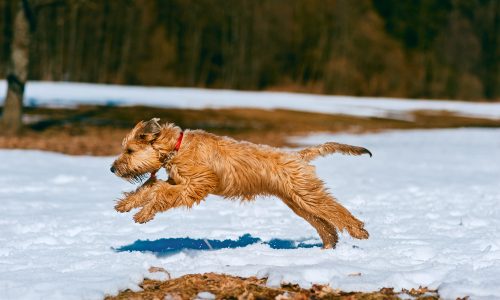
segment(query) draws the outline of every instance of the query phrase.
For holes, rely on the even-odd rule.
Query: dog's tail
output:
[[[336,153],[340,153],[346,155],[357,155],[368,154],[372,157],[372,153],[367,149],[362,147],[354,146],[332,142],[328,142],[323,144],[302,149],[298,153],[302,159],[308,162],[320,156],[325,156],[329,154]]]

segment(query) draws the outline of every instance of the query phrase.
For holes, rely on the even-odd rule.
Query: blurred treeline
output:
[[[37,28],[32,37],[31,50],[30,78],[38,80],[58,80],[147,85],[186,86],[243,89],[269,89],[352,95],[483,100],[500,100],[500,1],[494,0],[174,0],[29,0],[35,8]],[[13,17],[20,0],[0,0],[0,72],[5,75],[13,32]]]

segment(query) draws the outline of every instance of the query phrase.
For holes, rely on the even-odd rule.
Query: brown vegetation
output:
[[[339,132],[362,133],[393,129],[444,128],[469,127],[500,127],[500,120],[495,120],[465,117],[446,112],[417,111],[408,115],[398,116],[402,119],[377,118],[373,117],[368,118],[342,115],[334,115],[281,110],[237,109],[212,109],[196,110],[166,109],[146,107],[108,107],[82,106],[75,109],[27,108],[24,119],[27,125],[22,135],[18,137],[0,136],[0,148],[40,149],[78,155],[117,155],[120,151],[121,141],[127,132],[139,121],[159,117],[164,121],[174,122],[183,128],[202,129],[220,135],[226,135],[239,139],[276,146],[295,146],[287,140],[292,136],[304,135],[313,132]]]
[[[216,295],[216,299],[236,299],[240,300],[255,299],[278,299],[282,300],[289,299],[303,300],[308,299],[321,299],[350,300],[361,299],[370,300],[393,299],[400,299],[404,296],[414,299],[426,300],[439,299],[437,291],[421,288],[398,292],[390,288],[384,288],[378,291],[366,293],[358,292],[344,292],[326,285],[314,285],[309,289],[300,288],[297,284],[283,284],[279,287],[270,287],[266,286],[266,278],[261,279],[254,277],[245,278],[221,274],[211,273],[199,274],[186,275],[178,278],[165,281],[161,281],[146,279],[140,285],[143,291],[135,292],[128,290],[122,291],[116,296],[109,296],[104,299],[109,300],[134,299],[195,299],[198,293],[203,292],[209,292]]]

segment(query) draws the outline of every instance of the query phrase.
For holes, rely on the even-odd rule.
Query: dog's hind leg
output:
[[[282,198],[283,202],[298,215],[304,219],[314,227],[318,233],[323,243],[323,248],[334,248],[338,240],[338,235],[336,229],[333,225],[318,217],[311,214],[305,210],[301,209],[293,200],[286,198]]]
[[[156,213],[165,211],[172,208],[184,206],[190,208],[194,205],[202,201],[208,194],[214,190],[217,184],[217,180],[215,176],[200,176],[198,177],[191,178],[184,184],[172,185],[167,182],[160,181],[152,186],[147,197],[149,199],[143,207],[134,217],[135,222],[140,223],[144,223],[153,219]]]
[[[336,201],[334,197],[328,194],[323,186],[323,182],[311,174],[303,174],[299,177],[290,179],[294,188],[285,190],[287,198],[292,200],[297,208],[325,221],[327,223],[332,225],[340,231],[347,230],[349,234],[355,238],[362,239],[366,239],[370,236],[364,228],[364,223],[356,218],[344,207]],[[313,224],[318,231],[318,227]],[[328,244],[324,242],[325,246]]]

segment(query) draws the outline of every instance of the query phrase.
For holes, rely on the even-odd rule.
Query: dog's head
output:
[[[159,118],[154,118],[147,122],[141,121],[131,130],[123,140],[122,145],[122,153],[113,163],[110,170],[118,176],[130,181],[142,181],[148,172],[153,174],[163,166],[160,157],[158,150],[167,149],[172,142],[170,141],[176,139],[177,131],[181,130],[173,124],[163,125],[158,124]]]

